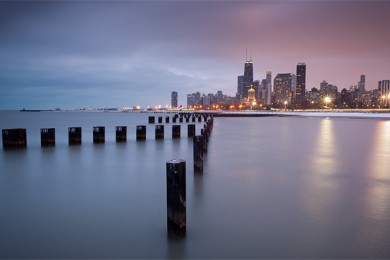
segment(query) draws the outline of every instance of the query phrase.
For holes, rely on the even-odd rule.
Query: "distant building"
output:
[[[266,105],[270,105],[271,103],[272,87],[272,72],[270,71],[266,71],[266,86],[265,86],[267,90],[266,89],[265,103]]]
[[[178,93],[176,91],[172,91],[171,94],[171,107],[173,108],[177,108],[178,106]]]
[[[246,57],[246,61],[244,67],[244,81],[243,92],[242,97],[246,99],[248,98],[248,91],[251,87],[253,84],[253,64],[252,59],[251,57],[249,61]]]
[[[360,81],[358,83],[358,90],[361,91],[365,91],[365,84],[366,78],[365,74],[362,74],[360,77]]]
[[[293,74],[291,73],[285,73],[281,74],[277,74],[277,75],[274,79],[274,99],[275,105],[280,106],[284,105],[285,102],[291,104],[291,101],[292,93],[291,93],[293,81]]]
[[[297,67],[296,82],[295,97],[296,107],[303,107],[305,106],[305,102],[306,82],[306,67],[305,63],[298,63]]]
[[[195,95],[193,94],[188,94],[187,97],[187,108],[191,108],[191,107],[195,106]]]
[[[387,105],[387,107],[390,103],[390,80],[383,80],[378,82],[378,88],[380,103],[383,106]]]
[[[337,100],[337,94],[338,90],[337,86],[330,84],[324,80],[324,81],[320,83],[320,95],[321,99],[324,99],[326,97],[330,97],[333,103],[334,102]]]
[[[243,95],[243,91],[245,82],[245,78],[244,75],[240,75],[242,76],[238,76],[237,89],[237,94],[241,96]]]

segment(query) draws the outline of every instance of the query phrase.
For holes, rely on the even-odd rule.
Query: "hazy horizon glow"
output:
[[[278,73],[296,73],[296,63],[305,62],[307,66],[307,79],[306,88],[319,87],[320,82],[325,80],[341,89],[356,85],[362,73],[366,74],[366,89],[376,89],[378,80],[390,79],[390,55],[388,26],[390,22],[390,1],[292,1],[226,2],[188,1],[184,2],[170,1],[137,2],[41,1],[16,2],[2,1],[0,7],[0,109],[35,109],[95,107],[116,107],[140,105],[165,105],[170,103],[170,91],[179,92],[179,104],[186,106],[186,94],[198,91],[202,93],[215,93],[220,90],[229,95],[235,95],[237,88],[237,76],[243,74],[246,47],[252,49],[254,66],[254,79],[263,79],[267,70],[272,70],[273,77]]]

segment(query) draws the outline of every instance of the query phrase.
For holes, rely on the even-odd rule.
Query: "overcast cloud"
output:
[[[186,105],[185,94],[197,91],[204,93],[215,93],[220,90],[229,95],[235,95],[237,84],[237,76],[243,74],[246,47],[252,48],[255,79],[264,79],[266,70],[271,70],[273,74],[289,72],[295,73],[297,62],[307,62],[307,88],[318,87],[321,81],[325,80],[342,88],[357,84],[361,73],[366,73],[368,89],[377,88],[377,81],[390,78],[390,36],[388,32],[390,24],[390,2],[384,1],[257,1],[246,2],[222,1],[151,1],[147,2],[129,1],[106,2],[102,1],[44,1],[12,2],[2,1],[0,7],[0,109],[42,108],[119,107],[125,106],[169,104],[171,91],[179,91],[179,104]]]

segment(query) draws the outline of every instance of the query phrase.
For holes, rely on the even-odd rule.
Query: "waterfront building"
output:
[[[244,99],[248,98],[248,91],[251,87],[253,84],[253,65],[252,58],[251,55],[249,61],[247,57],[246,56],[246,61],[244,67],[244,80],[243,93],[242,95]]]
[[[270,71],[266,71],[266,89],[265,103],[266,105],[270,105],[271,103],[272,85],[272,72]]]
[[[187,108],[190,108],[194,106],[195,104],[195,98],[194,94],[187,94]]]
[[[338,89],[337,86],[330,84],[326,81],[324,79],[324,81],[320,83],[320,95],[321,99],[324,99],[326,97],[330,97],[333,102],[336,101],[337,97],[337,93]]]
[[[177,108],[178,106],[178,93],[176,91],[172,91],[171,94],[171,107],[173,108]]]
[[[293,75],[292,73],[283,73],[281,74],[277,74],[277,75],[274,79],[274,105],[278,107],[282,106],[287,102],[290,106],[291,104],[292,91]]]
[[[237,94],[241,96],[243,95],[243,91],[244,87],[245,79],[244,75],[240,75],[239,77],[238,75],[237,90]]]
[[[390,102],[390,80],[383,80],[378,82],[378,89],[380,101],[381,106],[389,106]]]
[[[360,81],[358,83],[358,90],[361,91],[365,91],[365,84],[366,78],[365,74],[362,74],[360,77]]]
[[[300,107],[301,108],[305,106],[306,79],[306,67],[305,63],[298,63],[297,68],[296,80],[295,97],[295,102],[296,107]]]
[[[248,102],[252,105],[256,103],[256,94],[255,90],[251,87],[248,91],[248,95],[247,102]]]

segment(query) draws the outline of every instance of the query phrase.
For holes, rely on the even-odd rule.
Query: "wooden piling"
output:
[[[164,125],[156,125],[155,128],[155,139],[164,139]]]
[[[184,238],[186,234],[186,164],[185,160],[171,160],[166,163],[166,171],[167,193],[167,222],[168,238]]]
[[[146,140],[146,126],[144,125],[140,125],[136,126],[136,140],[138,141],[142,140]]]
[[[179,125],[172,125],[172,138],[180,138],[180,134],[181,126]]]
[[[42,128],[40,129],[41,135],[41,147],[46,147],[55,146],[55,128]]]
[[[105,143],[105,127],[103,126],[95,126],[97,127],[93,127],[93,142],[94,144],[101,143]]]
[[[193,139],[193,153],[194,169],[194,173],[203,173],[203,137],[201,136],[194,136]]]
[[[191,138],[195,136],[196,132],[195,124],[189,124],[188,127],[188,137]]]
[[[26,129],[18,128],[14,128],[16,129],[3,129],[2,131],[2,135],[3,149],[22,148],[26,148],[27,146],[27,138]]]
[[[127,140],[127,127],[125,126],[116,126],[116,142],[126,142]]]
[[[82,142],[82,128],[80,127],[69,127],[68,129],[68,133],[69,145],[80,145]]]

